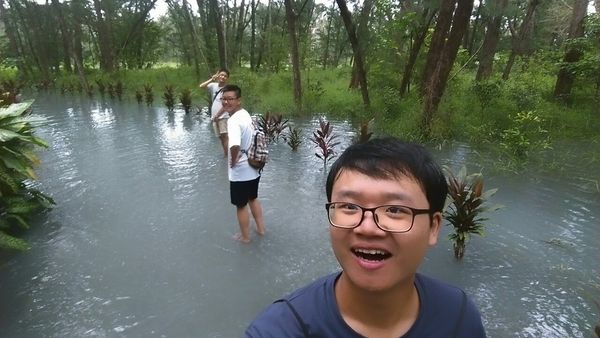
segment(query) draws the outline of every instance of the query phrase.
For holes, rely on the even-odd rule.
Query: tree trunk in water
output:
[[[571,92],[575,76],[568,68],[570,64],[574,63],[580,60],[583,55],[583,51],[579,47],[571,45],[566,48],[568,48],[565,54],[561,68],[557,77],[554,92],[554,97],[562,100],[568,103],[571,101]],[[569,39],[575,39],[584,36],[584,20],[587,10],[588,0],[576,0],[573,9],[569,30]]]
[[[363,103],[366,109],[370,111],[370,103],[366,73],[364,62],[364,58],[352,19],[352,15],[348,9],[345,0],[336,0],[337,3],[340,10],[340,14],[344,23],[353,51],[354,59],[354,63],[357,68],[357,76],[360,84]]]
[[[458,4],[453,16],[447,20],[452,22],[450,31],[447,40],[444,44],[433,70],[430,74],[430,77],[426,79],[422,125],[425,136],[429,136],[431,131],[431,125],[435,114],[444,92],[450,72],[454,62],[464,34],[467,28],[473,6],[474,0],[458,0]]]
[[[292,0],[284,0],[287,20],[289,43],[290,44],[293,73],[294,100],[297,108],[300,112],[302,109],[302,89],[299,56],[299,50],[297,38],[296,27],[297,16],[294,10]]]
[[[483,44],[481,49],[481,53],[479,59],[479,65],[476,77],[476,81],[480,81],[488,79],[491,76],[493,68],[493,60],[500,38],[500,27],[504,13],[504,11],[508,3],[508,0],[499,0],[497,9],[494,16],[488,22]]]
[[[430,13],[427,9],[423,11],[422,22],[418,30],[414,41],[409,54],[409,58],[405,66],[403,76],[400,87],[400,96],[404,96],[405,94],[409,92],[409,88],[413,70],[418,56],[432,21],[435,15],[435,10]]]

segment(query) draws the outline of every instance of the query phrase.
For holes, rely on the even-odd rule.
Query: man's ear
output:
[[[431,217],[431,222],[429,231],[429,245],[433,246],[437,244],[438,236],[441,228],[441,224],[443,219],[441,212],[435,212]]]

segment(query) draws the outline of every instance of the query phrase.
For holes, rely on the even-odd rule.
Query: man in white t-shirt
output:
[[[222,88],[226,85],[229,78],[229,70],[222,68],[209,79],[199,85],[200,88],[206,88],[209,92],[211,103],[210,109],[211,111],[211,117],[213,128],[215,133],[220,139],[224,154],[227,158],[228,145],[227,126],[227,120],[229,117],[228,111],[224,110],[221,102],[222,92]]]
[[[241,89],[235,85],[226,85],[222,90],[222,101],[224,109],[229,112],[230,117],[227,122],[229,153],[229,166],[228,173],[230,184],[230,193],[231,203],[236,206],[240,232],[233,237],[243,243],[250,243],[250,217],[247,206],[248,204],[256,225],[256,232],[260,235],[264,235],[265,229],[262,208],[258,196],[258,188],[260,177],[259,171],[249,165],[247,156],[240,151],[249,149],[254,129],[251,117],[247,111],[241,107]]]

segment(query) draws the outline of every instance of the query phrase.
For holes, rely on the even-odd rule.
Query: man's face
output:
[[[441,213],[434,214],[432,224],[428,214],[415,215],[413,225],[410,231],[403,233],[389,233],[378,228],[371,212],[367,211],[360,225],[353,229],[342,229],[330,226],[330,235],[333,250],[344,272],[343,279],[355,287],[365,290],[376,291],[386,291],[413,283],[413,277],[429,246],[436,245],[441,221]],[[419,209],[428,209],[429,205],[423,190],[413,179],[406,177],[398,179],[375,179],[355,171],[343,170],[333,185],[331,202],[347,202],[356,204],[366,208],[372,208],[383,205],[402,205]]]
[[[227,81],[229,76],[228,76],[226,72],[222,71],[218,73],[217,78],[217,82],[220,84],[225,84]]]
[[[241,101],[239,97],[238,99],[235,91],[226,91],[228,92],[223,92],[221,99],[222,101],[222,105],[225,111],[232,113],[235,112],[240,109],[241,105]]]

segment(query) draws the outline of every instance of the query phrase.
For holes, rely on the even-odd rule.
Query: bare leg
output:
[[[240,207],[236,207],[237,216],[239,224],[240,230],[240,236],[236,236],[235,239],[241,242],[246,243],[250,243],[249,228],[249,224],[250,220],[248,211],[245,206],[241,208]]]
[[[224,153],[224,157],[226,158],[228,153],[228,137],[227,133],[223,133],[219,136]]]
[[[257,197],[256,199],[252,200],[251,199],[248,203],[253,217],[256,223],[256,232],[260,235],[264,235],[265,233],[264,219],[263,216],[262,207],[260,202]]]

